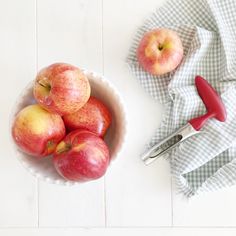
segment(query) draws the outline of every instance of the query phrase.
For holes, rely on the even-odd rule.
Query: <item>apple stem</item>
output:
[[[50,85],[46,85],[42,83],[39,81],[37,81],[38,84],[43,87],[49,90],[51,89],[51,86]]]
[[[62,153],[70,150],[72,146],[70,144],[66,144],[63,148],[57,150],[56,152],[59,154],[61,154]]]

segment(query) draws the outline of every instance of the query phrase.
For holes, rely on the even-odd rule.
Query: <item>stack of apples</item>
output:
[[[72,65],[61,63],[55,63],[41,70],[37,75],[34,83],[33,92],[36,103],[24,107],[15,117],[12,127],[12,136],[15,142],[20,149],[34,158],[40,159],[50,155],[53,160],[53,164],[58,173],[67,180],[74,181],[85,181],[97,179],[104,175],[110,162],[110,156],[108,147],[103,139],[111,123],[112,119],[111,113],[104,103],[95,97],[91,96],[91,89],[88,78],[80,69]]]

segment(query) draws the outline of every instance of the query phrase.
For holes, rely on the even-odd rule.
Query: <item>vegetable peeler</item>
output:
[[[142,155],[142,159],[146,165],[148,165],[157,159],[164,156],[164,155],[186,139],[194,135],[198,134],[208,119],[213,118],[217,119],[219,121],[224,122],[227,116],[225,108],[223,103],[220,97],[214,89],[205,79],[200,76],[195,76],[195,83],[198,93],[202,100],[206,108],[207,113],[201,116],[189,120],[187,124],[179,129],[175,132],[170,135],[159,143],[155,145],[148,150]]]

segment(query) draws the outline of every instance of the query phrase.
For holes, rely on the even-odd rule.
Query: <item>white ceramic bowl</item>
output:
[[[105,137],[105,140],[108,145],[110,152],[111,160],[115,159],[120,151],[125,141],[126,133],[127,122],[126,120],[124,104],[119,94],[109,81],[102,76],[95,73],[91,72],[84,71],[88,78],[91,86],[92,95],[100,99],[107,105],[110,110],[112,114],[112,122],[110,127]],[[34,176],[40,179],[54,184],[71,185],[77,184],[77,182],[68,181],[62,178],[56,171],[53,165],[52,161],[52,157],[48,157],[38,160],[38,159],[26,154],[19,150],[12,138],[13,147],[15,151],[17,157],[20,161],[23,166]],[[33,80],[24,90],[21,94],[17,100],[12,112],[10,120],[10,128],[11,128],[16,115],[21,109],[28,105],[35,103],[33,95]]]

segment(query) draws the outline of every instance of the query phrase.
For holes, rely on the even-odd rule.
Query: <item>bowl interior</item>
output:
[[[109,148],[110,152],[111,160],[114,160],[120,150],[122,145],[124,141],[125,133],[125,119],[123,107],[122,103],[119,96],[115,90],[110,84],[110,83],[100,76],[96,75],[93,73],[85,72],[89,79],[91,87],[92,96],[94,96],[101,100],[109,109],[112,115],[112,122],[110,127],[105,137],[105,141]],[[38,177],[49,182],[63,184],[75,184],[74,182],[66,181],[58,174],[54,168],[52,161],[52,157],[50,156],[42,159],[38,159],[22,152],[14,145],[17,155],[21,162],[33,175]],[[11,127],[15,117],[18,112],[26,106],[31,104],[36,103],[33,96],[33,82],[31,82],[24,90],[19,97],[13,109],[10,126]]]

